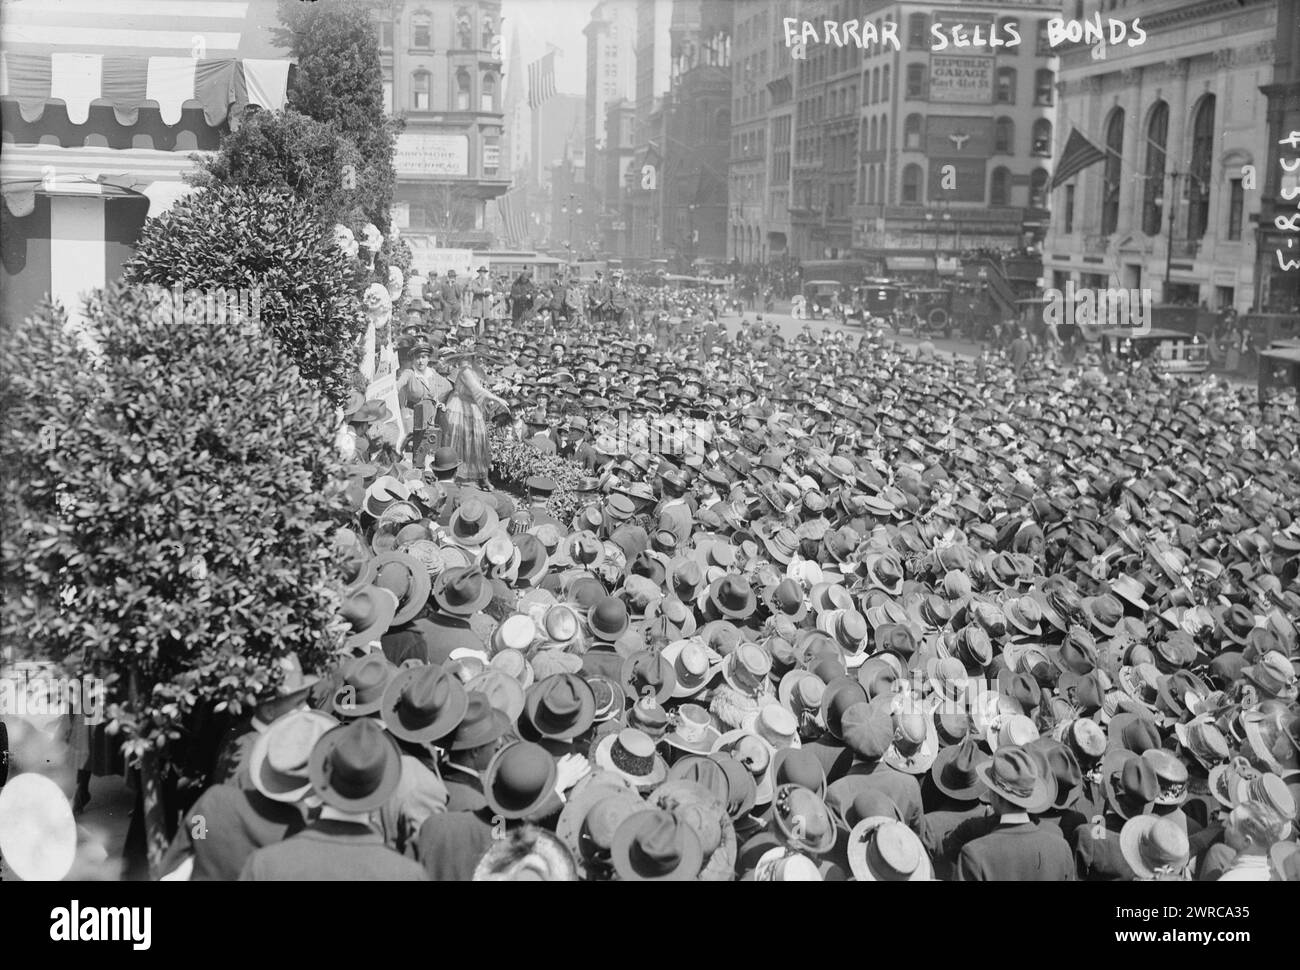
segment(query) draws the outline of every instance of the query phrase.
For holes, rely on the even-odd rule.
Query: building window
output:
[[[925,97],[924,91],[925,87],[924,78],[925,65],[918,63],[908,64],[906,79],[906,96],[910,99],[921,99]]]
[[[1049,44],[1048,19],[1039,19],[1037,33],[1037,49],[1036,53],[1040,56],[1051,56],[1053,52]]]
[[[888,101],[889,97],[890,77],[890,67],[887,63],[883,69],[881,87],[881,101]]]
[[[921,202],[920,191],[922,176],[922,168],[917,164],[913,163],[906,166],[903,171],[902,192],[902,202],[915,204]]]
[[[1106,156],[1103,180],[1103,197],[1101,227],[1101,235],[1109,235],[1116,230],[1118,222],[1125,112],[1120,107],[1112,110],[1106,129]]]
[[[481,28],[481,50],[492,51],[495,30],[493,18],[490,15],[484,14]]]
[[[904,150],[921,150],[921,138],[922,118],[921,114],[911,114],[906,117],[904,136]]]
[[[878,149],[878,120],[874,116],[870,121],[869,128],[868,150],[874,152]]]
[[[1230,185],[1229,220],[1227,234],[1228,240],[1240,240],[1242,235],[1242,223],[1244,199],[1243,190],[1243,183],[1241,179],[1232,179]]]
[[[1163,219],[1162,206],[1156,202],[1164,197],[1166,153],[1169,114],[1167,102],[1158,101],[1149,114],[1146,136],[1146,163],[1144,175],[1143,210],[1143,232],[1150,237],[1160,235]]]
[[[387,79],[383,81],[383,89],[384,109],[386,114],[393,114],[393,82]]]
[[[880,100],[880,72],[878,68],[873,68],[871,74],[871,92],[870,101],[874,104]]]
[[[1052,150],[1052,123],[1046,119],[1039,119],[1033,123],[1031,138],[1031,154],[1042,157],[1050,157]]]
[[[1214,134],[1215,99],[1214,95],[1206,95],[1198,105],[1194,116],[1190,176],[1188,187],[1189,209],[1187,239],[1198,240],[1204,236],[1207,227],[1210,197],[1211,164]]]
[[[481,92],[481,111],[486,112],[496,112],[496,78],[492,73],[488,73],[483,76]]]
[[[1055,80],[1054,72],[1049,69],[1038,69],[1035,75],[1035,86],[1034,105],[1049,106],[1053,105]]]
[[[928,41],[929,23],[928,15],[921,13],[909,15],[908,22],[908,50],[914,50],[929,49]]]
[[[1064,231],[1068,235],[1073,233],[1074,208],[1075,198],[1075,185],[1066,185],[1065,193]]]
[[[880,116],[880,124],[878,150],[884,152],[888,152],[888,135],[889,115],[886,113]]]
[[[413,36],[412,45],[415,49],[427,50],[432,48],[432,23],[431,16],[426,13],[416,13],[412,19]]]
[[[1003,104],[1015,104],[1016,69],[1008,67],[1000,67],[997,72],[996,101]]]
[[[393,20],[388,19],[379,20],[379,42],[381,50],[389,50],[393,49],[394,28]]]
[[[456,23],[457,45],[459,49],[466,50],[473,49],[473,21],[469,9],[461,6],[456,12]]]
[[[471,81],[469,73],[464,69],[459,69],[456,74],[456,111],[470,111],[471,97]]]
[[[1034,170],[1031,176],[1030,184],[1029,207],[1043,209],[1047,208],[1047,189],[1049,177],[1045,169],[1040,168]]]
[[[425,111],[430,110],[430,83],[431,75],[426,71],[419,71],[412,75],[412,106],[414,110]]]
[[[1007,168],[999,166],[993,169],[990,187],[990,204],[994,206],[1009,206],[1010,190],[1010,174]]]
[[[998,118],[995,123],[994,138],[994,153],[1012,154],[1014,143],[1014,123],[1011,118],[1003,116]]]

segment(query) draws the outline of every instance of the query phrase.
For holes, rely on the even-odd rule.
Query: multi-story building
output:
[[[1259,90],[1272,80],[1278,0],[1131,0],[1119,5],[1088,0],[1071,4],[1073,16],[1139,17],[1147,39],[1137,46],[1112,45],[1100,60],[1084,45],[1061,48],[1062,117],[1055,141],[1058,152],[1074,127],[1105,153],[1106,158],[1082,171],[1054,190],[1053,223],[1044,248],[1044,271],[1049,283],[1153,290],[1156,302],[1247,310],[1255,299],[1256,234],[1249,229],[1255,220],[1270,154],[1266,96]]]
[[[668,38],[674,0],[636,0],[635,53],[636,68],[633,96],[635,103],[635,138],[638,145],[645,145],[651,136],[651,115],[657,109],[659,99],[668,91],[671,54]]]
[[[773,98],[769,85],[773,70],[789,55],[773,46],[773,37],[780,34],[780,19],[789,6],[774,0],[737,0],[733,7],[732,50],[732,97],[729,181],[729,225],[728,256],[746,263],[764,260],[769,252],[767,235],[773,226],[767,203],[769,176],[776,176],[769,155],[769,113]],[[788,172],[788,152],[784,171]],[[788,173],[783,184],[788,187]]]
[[[386,102],[393,114],[405,117],[406,129],[399,137],[394,159],[397,176],[395,202],[406,224],[399,227],[417,255],[428,246],[486,247],[492,238],[485,224],[485,205],[510,187],[501,156],[503,126],[500,0],[465,0],[461,2],[429,2],[425,0],[395,0],[376,9]]]
[[[606,209],[607,200],[617,206],[617,197],[605,193],[603,155],[610,139],[606,127],[608,109],[613,103],[632,100],[635,89],[635,61],[636,7],[625,0],[599,0],[584,31],[587,41],[585,153],[589,176],[585,184],[586,206],[600,235],[610,232],[610,224],[618,219],[616,210]]]
[[[851,250],[858,256],[886,256],[889,270],[935,269],[940,254],[979,248],[1011,248],[1040,240],[1047,223],[1047,193],[1056,137],[1056,52],[1048,43],[1047,21],[1062,14],[1060,0],[1011,0],[1001,3],[962,2],[946,4],[841,0],[821,3],[828,19],[868,19],[881,39],[890,23],[896,25],[897,46],[879,41],[860,51],[853,45],[810,48],[797,73],[794,96],[812,127],[807,133],[799,121],[793,205],[801,220],[813,222],[808,233],[795,228],[794,254],[803,258],[842,255],[847,225]],[[845,185],[846,157],[857,159],[854,185]],[[857,99],[856,142],[844,119]],[[811,174],[824,164],[832,175],[818,182]]]
[[[625,190],[629,177],[635,175],[633,164],[635,153],[635,107],[631,101],[618,101],[608,105],[605,122],[606,141],[604,150],[599,155],[600,171],[593,171],[592,182],[599,180],[599,191],[606,208],[601,213],[599,225],[601,248],[605,253],[626,253],[631,251],[628,229],[629,221],[624,211]]]

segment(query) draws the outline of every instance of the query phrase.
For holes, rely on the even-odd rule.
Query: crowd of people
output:
[[[550,513],[555,481],[534,476],[524,496],[493,485],[478,455],[446,428],[403,457],[366,442],[383,409],[361,400],[351,409],[354,522],[335,539],[349,635],[336,668],[309,676],[289,663],[284,681],[224,743],[208,788],[188,814],[206,819],[205,840],[183,819],[165,865],[171,879],[961,880],[1295,879],[1300,778],[1296,618],[1300,613],[1300,455],[1291,410],[1255,411],[1244,390],[1138,367],[1123,373],[1013,373],[1011,360],[914,356],[875,340],[748,334],[705,349],[696,328],[625,333],[588,317],[525,313],[517,322],[424,320],[417,312],[407,317],[404,349],[469,402],[514,423],[518,436],[582,466],[580,514],[563,522]],[[662,293],[689,320],[708,317],[699,295]]]

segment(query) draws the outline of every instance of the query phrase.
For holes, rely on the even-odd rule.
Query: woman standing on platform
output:
[[[470,335],[463,339],[458,351],[447,360],[456,369],[452,377],[453,388],[438,418],[441,446],[452,448],[460,459],[460,477],[486,486],[491,464],[489,441],[490,422],[488,412],[489,406],[509,412],[508,405],[503,399],[487,390],[488,380],[484,367],[485,358],[479,353],[474,336]]]
[[[411,436],[412,458],[415,468],[423,471],[425,458],[438,447],[436,420],[453,388],[452,382],[440,374],[430,366],[433,350],[428,341],[420,340],[410,350],[412,366],[401,373],[397,385],[400,407],[411,410]]]

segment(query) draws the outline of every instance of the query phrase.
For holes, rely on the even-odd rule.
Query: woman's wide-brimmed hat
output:
[[[667,810],[648,808],[624,820],[615,834],[611,851],[613,866],[620,879],[631,881],[691,881],[697,878],[704,861],[703,847],[700,838],[689,825]]]
[[[463,547],[476,547],[481,545],[499,528],[499,517],[497,511],[486,503],[476,498],[471,498],[459,506],[452,514],[447,527],[448,534],[455,543]]]
[[[440,574],[431,594],[440,612],[461,617],[471,616],[483,610],[492,599],[492,588],[478,567],[462,567],[446,570]]]
[[[655,741],[642,731],[634,728],[626,728],[620,731],[606,735],[597,745],[592,756],[599,768],[616,773],[640,791],[649,791],[663,782],[667,775],[667,764],[655,749]]]
[[[571,740],[586,731],[594,721],[596,704],[593,690],[586,681],[574,674],[561,673],[552,675],[537,683],[527,692],[525,711],[529,721],[541,738],[552,740]]]

